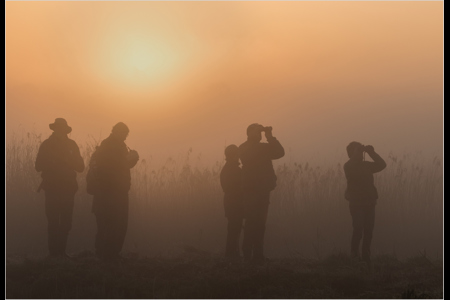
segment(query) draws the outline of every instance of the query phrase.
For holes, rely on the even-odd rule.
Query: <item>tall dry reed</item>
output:
[[[132,171],[132,187],[130,193],[129,224],[125,250],[152,255],[173,255],[187,245],[214,252],[223,252],[226,229],[219,175],[223,162],[218,162],[206,167],[199,167],[198,160],[192,158],[193,154],[191,148],[185,154],[175,158],[169,157],[162,166],[156,168],[152,159],[143,157]],[[272,192],[265,241],[268,256],[304,256],[321,258],[333,251],[348,251],[351,229],[351,221],[347,203],[343,196],[346,184],[342,166],[345,161],[338,161],[333,165],[311,165],[307,162],[285,163],[281,160],[275,164],[278,178],[278,187]],[[443,167],[440,157],[425,157],[419,154],[398,154],[390,153],[384,156],[388,165],[386,169],[374,176],[379,193],[373,244],[373,253],[392,253],[403,256],[414,255],[424,250],[431,255],[442,256],[443,242]],[[6,192],[6,249],[7,253],[46,254],[46,223],[44,209],[44,194],[35,192],[40,182],[39,174],[33,168],[38,148],[43,139],[41,135],[27,133],[14,135],[7,141],[5,158]],[[68,247],[73,252],[92,248],[96,229],[94,216],[91,212],[92,197],[86,193],[85,171],[78,175],[79,190],[76,196],[73,224]],[[89,158],[99,141],[92,138],[79,146],[87,167]]]

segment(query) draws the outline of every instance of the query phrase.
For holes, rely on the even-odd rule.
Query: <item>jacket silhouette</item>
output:
[[[35,168],[37,172],[41,172],[42,182],[40,188],[46,191],[63,191],[75,193],[78,189],[78,186],[76,178],[76,172],[82,172],[84,169],[84,162],[76,142],[70,139],[66,136],[59,137],[53,133],[49,138],[43,141],[39,149],[35,163]]]
[[[84,162],[76,142],[68,138],[67,134],[73,130],[67,124],[66,120],[62,118],[57,118],[49,127],[54,131],[52,135],[41,143],[35,163],[35,167],[36,171],[41,172],[42,182],[38,190],[44,189],[45,193],[45,210],[48,223],[48,246],[50,256],[66,256],[66,248],[68,235],[71,228],[74,202],[74,196],[78,188],[76,177],[76,172],[82,172],[84,169]]]
[[[386,166],[385,162],[377,153],[373,152],[369,154],[373,161],[374,162],[351,159],[344,164],[344,170],[347,181],[347,187],[345,193],[346,200],[353,204],[368,204],[375,205],[378,198],[378,193],[374,183],[374,179],[373,174],[382,171]]]
[[[226,162],[221,171],[220,176],[220,180],[221,186],[224,192],[224,204],[225,216],[228,220],[226,246],[225,253],[226,257],[232,258],[236,258],[240,256],[239,252],[239,241],[243,220],[243,209],[242,202],[243,198],[242,179],[242,171],[240,167],[238,148],[236,145],[230,145],[225,150]]]
[[[139,158],[136,151],[128,151],[125,141],[129,131],[127,126],[123,123],[118,123],[113,128],[111,135],[103,141],[97,149],[95,158],[96,164],[96,174],[98,182],[98,189],[94,196],[92,210],[96,217],[97,225],[97,233],[95,242],[96,254],[102,258],[111,259],[118,258],[124,242],[127,230],[128,220],[128,194],[131,184],[130,168],[135,166]]]
[[[275,137],[269,137],[267,143],[256,142],[251,140],[248,140],[239,146],[240,158],[242,163],[243,179],[243,188],[246,190],[261,191],[272,191],[276,186],[277,178],[273,167],[272,160],[278,159],[284,156],[284,149]]]

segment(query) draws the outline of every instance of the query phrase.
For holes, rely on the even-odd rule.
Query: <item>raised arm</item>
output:
[[[387,167],[386,162],[374,151],[374,147],[369,145],[370,146],[366,146],[366,151],[373,161],[374,162],[370,164],[370,166],[372,173],[376,173],[381,171]]]
[[[284,156],[286,154],[285,153],[284,149],[280,143],[272,134],[272,127],[265,127],[265,135],[267,139],[269,146],[270,155],[271,159],[278,159]]]

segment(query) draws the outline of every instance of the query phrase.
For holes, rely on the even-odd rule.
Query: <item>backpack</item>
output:
[[[98,145],[91,156],[89,163],[89,168],[86,177],[86,185],[87,193],[91,195],[95,195],[99,190],[98,169],[98,168],[96,160],[98,148]]]

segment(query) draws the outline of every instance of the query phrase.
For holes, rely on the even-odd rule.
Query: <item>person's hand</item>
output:
[[[371,145],[367,145],[364,150],[369,154],[374,153],[374,147]]]
[[[272,131],[272,127],[270,126],[266,126],[268,127],[264,127],[264,129],[265,135],[267,139],[272,138],[273,138]]]
[[[139,156],[137,151],[135,150],[130,150],[128,154],[128,160],[132,162],[137,161],[139,160]]]

